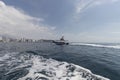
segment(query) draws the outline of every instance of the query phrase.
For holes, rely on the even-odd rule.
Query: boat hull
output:
[[[53,43],[55,43],[57,45],[69,45],[69,43],[64,41],[53,41]]]

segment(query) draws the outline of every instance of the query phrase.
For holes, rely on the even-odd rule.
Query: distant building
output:
[[[25,42],[33,42],[33,40],[31,39],[25,39]]]
[[[0,37],[0,40],[2,40],[2,37]]]
[[[53,40],[43,40],[43,42],[53,42]]]
[[[2,36],[2,41],[5,42],[10,42],[10,39],[8,37]]]
[[[0,42],[3,42],[2,37],[0,37]]]
[[[31,39],[23,38],[19,39],[21,38],[18,39],[9,37],[3,36],[1,37],[0,38],[0,42],[53,42],[53,40],[40,39],[38,40]]]

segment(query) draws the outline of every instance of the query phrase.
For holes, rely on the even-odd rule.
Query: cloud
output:
[[[95,0],[77,0],[76,5],[76,13],[80,14],[78,13],[82,12],[82,10],[86,9],[92,2],[93,1]]]
[[[117,32],[112,32],[110,33],[116,34],[120,34],[120,30],[119,32],[115,31]]]
[[[76,8],[76,13],[78,14],[87,9],[91,7],[100,5],[105,4],[117,2],[120,0],[76,0],[76,6],[75,4]]]
[[[95,0],[93,3],[93,5],[100,5],[110,3],[114,3],[120,1],[118,0]]]
[[[4,3],[5,2],[0,1],[0,35],[7,35],[17,37],[36,38],[34,39],[43,38],[53,38],[54,36],[54,31],[55,27],[51,27],[47,25],[42,23],[44,20],[45,19],[36,18],[31,16],[27,14],[23,11],[12,6],[9,6]]]

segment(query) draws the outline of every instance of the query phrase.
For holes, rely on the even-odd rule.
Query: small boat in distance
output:
[[[61,36],[63,37],[59,40],[53,40],[53,44],[54,43],[57,45],[69,45],[68,41],[64,40],[64,36]]]

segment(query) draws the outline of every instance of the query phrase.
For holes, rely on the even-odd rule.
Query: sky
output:
[[[22,37],[36,39],[58,39],[62,36],[64,36],[66,40],[78,42],[115,42],[120,43],[120,9],[119,11],[120,5],[120,0],[0,0],[0,36],[4,35],[13,37],[22,38]]]

